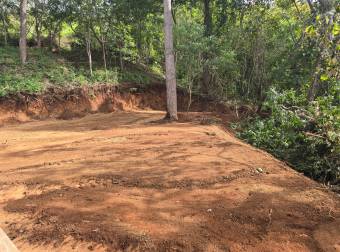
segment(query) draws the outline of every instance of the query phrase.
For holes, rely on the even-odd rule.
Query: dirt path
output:
[[[164,115],[157,112],[119,112],[112,114],[97,114],[69,121],[50,120],[0,128],[0,225],[14,241],[21,251],[205,251],[340,251],[340,202],[339,197],[292,170],[266,153],[244,144],[217,126],[194,123],[163,124],[157,121]]]

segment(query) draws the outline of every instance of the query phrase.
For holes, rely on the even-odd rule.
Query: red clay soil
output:
[[[165,113],[153,111],[131,111],[123,112],[90,114],[84,117],[71,120],[50,119],[17,125],[7,125],[0,128],[0,225],[21,251],[187,251],[340,251],[340,197],[326,188],[296,172],[271,156],[240,141],[214,122],[218,121],[206,113],[190,113],[180,123],[166,123],[161,120]]]
[[[11,123],[25,122],[33,120],[43,120],[49,118],[65,119],[80,118],[90,113],[110,113],[116,111],[124,111],[133,109],[166,110],[166,98],[165,85],[159,84],[153,84],[147,87],[143,87],[132,84],[123,84],[119,86],[109,86],[105,85],[70,89],[70,90],[52,88],[47,90],[42,94],[30,94],[22,93],[0,98],[0,127],[6,124]],[[207,111],[228,114],[236,109],[232,107],[205,101],[198,97],[193,97],[193,101],[190,107],[190,111]],[[181,111],[187,111],[188,105],[188,97],[183,90],[178,90],[178,109]],[[250,110],[246,107],[242,107],[237,110],[241,114]]]

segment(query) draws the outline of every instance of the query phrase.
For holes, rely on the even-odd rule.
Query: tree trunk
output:
[[[205,36],[208,37],[212,35],[212,15],[211,11],[210,0],[204,0],[204,18],[205,32]]]
[[[137,26],[138,32],[137,30],[138,35],[137,33],[137,39],[136,44],[138,52],[138,57],[137,59],[139,63],[143,62],[144,56],[143,49],[142,32],[143,27],[142,25],[142,21],[140,18]]]
[[[209,92],[209,88],[211,80],[211,75],[209,69],[208,63],[209,57],[208,52],[204,52],[206,53],[203,53],[203,59],[205,63],[203,67],[202,86],[202,91],[203,95],[208,96]],[[211,11],[210,0],[204,0],[204,19],[205,31],[204,33],[205,37],[210,37],[212,34],[212,15]]]
[[[105,72],[106,77],[106,81],[108,81],[107,65],[106,56],[105,40],[103,36],[101,42],[102,51],[103,61]]]
[[[296,0],[292,0],[293,3],[298,13],[299,17],[301,16],[301,13],[299,8],[296,2]]]
[[[40,21],[39,23],[38,18],[35,18],[35,23],[36,39],[37,47],[40,48],[41,48],[41,36]]]
[[[8,35],[7,24],[4,16],[3,23],[3,30],[4,42],[4,46],[7,46],[8,44],[8,38],[7,33]]]
[[[313,83],[312,84],[309,90],[308,89],[308,93],[307,98],[309,102],[314,101],[315,98],[317,94],[319,89],[320,89],[320,83],[319,78],[320,80],[320,74],[316,74],[314,77]]]
[[[48,39],[49,37],[49,49],[52,50],[53,50],[53,43],[54,45],[53,41],[53,37],[52,32],[53,31],[49,30]]]
[[[58,54],[60,52],[61,48],[61,29],[58,34]]]
[[[219,4],[221,4],[221,13],[220,11],[219,15],[218,30],[220,34],[221,31],[220,30],[224,27],[227,22],[227,9],[228,5],[227,1],[223,1]]]
[[[7,31],[5,31],[4,34],[4,46],[7,46],[8,44]]]
[[[308,101],[314,101],[317,94],[320,88],[320,78],[321,74],[320,72],[322,60],[322,56],[323,46],[321,46],[321,50],[318,56],[316,64],[316,70],[314,75],[313,82],[308,91],[307,96]]]
[[[37,39],[36,37],[37,41],[36,40],[37,43],[37,47],[40,48],[42,47],[41,36],[40,30],[39,32],[38,30],[36,36],[37,34]]]
[[[25,64],[27,60],[27,0],[21,0],[20,5],[20,40],[19,44],[20,50],[20,59],[22,64]]]
[[[123,58],[122,52],[122,48],[120,48],[119,51],[119,57],[120,69],[123,70],[124,69]]]
[[[122,51],[124,47],[124,42],[121,40],[118,41],[119,55],[119,59],[120,69],[123,70],[124,68],[123,54]]]
[[[91,44],[90,31],[88,31],[86,35],[86,39],[85,37],[86,43],[86,49],[88,57],[88,60],[90,72],[90,76],[94,75],[93,74],[92,61]]]
[[[165,54],[166,76],[167,100],[167,118],[171,120],[178,120],[177,109],[177,102],[176,79],[176,74],[174,54],[173,43],[173,22],[172,13],[171,0],[164,0],[164,21],[165,43]]]
[[[316,65],[316,70],[314,75],[313,82],[308,91],[307,97],[309,101],[314,101],[321,87],[321,82],[320,78],[322,74],[322,67],[325,61],[323,57],[325,48],[327,48],[326,42],[325,40],[321,40],[318,46],[319,48],[319,54],[317,58]],[[334,12],[331,16],[330,14],[325,12],[330,12],[335,9],[334,8],[334,4],[332,0],[319,0],[321,8],[321,11],[324,12],[321,16],[323,19],[323,25],[321,29],[322,30],[319,30],[320,37],[328,36],[327,35],[327,31],[328,27],[332,27],[333,26],[334,18]],[[331,33],[330,36],[332,36]]]

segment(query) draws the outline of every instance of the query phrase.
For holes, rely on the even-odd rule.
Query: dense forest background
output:
[[[339,22],[340,10],[339,2],[330,0],[186,0],[172,1],[173,7],[175,50],[178,86],[186,90],[190,100],[198,98],[239,106],[248,105],[257,111],[233,127],[240,137],[286,161],[299,171],[324,183],[340,184],[340,123],[339,42],[340,26]],[[157,79],[162,81],[164,70],[163,6],[160,0],[27,0],[27,43],[29,47],[27,61],[22,66],[17,48],[20,40],[20,18],[24,1],[0,0],[0,96],[21,92],[39,93],[49,86],[69,87],[102,83],[113,85],[123,82],[136,82],[146,85]]]

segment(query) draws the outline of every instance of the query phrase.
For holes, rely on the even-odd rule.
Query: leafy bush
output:
[[[118,73],[117,69],[112,69],[114,70],[107,70],[109,71],[101,70],[97,70],[93,72],[92,80],[93,82],[110,83],[117,84],[118,82]]]
[[[230,39],[221,38],[217,36],[212,35],[207,38],[204,34],[204,26],[194,20],[191,14],[183,10],[174,31],[175,40],[177,72],[178,84],[190,93],[206,95],[217,100],[225,100],[235,95],[234,89],[231,85],[239,78],[238,65],[236,61],[236,55],[231,44]],[[208,71],[211,79],[209,87],[206,94],[202,94],[202,77],[205,68]]]
[[[31,79],[26,79],[20,76],[13,76],[5,74],[4,75],[0,75],[0,96],[4,96],[9,93],[25,92],[32,93],[36,93],[41,91],[42,87],[38,80],[33,78]]]
[[[150,84],[151,79],[147,75],[140,72],[129,71],[125,71],[120,74],[119,79],[120,81],[125,82],[141,84],[145,84],[146,85]]]
[[[294,91],[287,91],[280,93],[272,89],[268,95],[267,99],[263,106],[263,110],[270,114],[263,118],[259,117],[252,118],[241,124],[241,131],[238,135],[257,147],[265,149],[277,157],[288,162],[299,171],[310,177],[325,183],[328,182],[334,184],[340,183],[340,106],[337,92],[331,95],[321,97],[314,102],[308,103],[303,95],[299,95]]]

